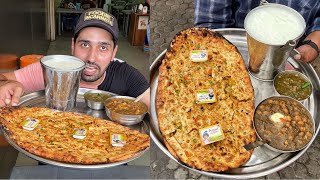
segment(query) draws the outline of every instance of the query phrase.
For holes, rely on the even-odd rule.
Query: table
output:
[[[125,9],[125,6],[120,5],[116,5],[112,7],[114,9],[115,13],[116,14],[114,14],[118,22],[119,25],[119,16],[121,11]]]
[[[61,19],[61,13],[65,13],[76,14],[81,14],[84,10],[69,9],[63,8],[58,8],[56,12],[58,15],[58,35],[61,35],[61,22],[62,24]]]
[[[88,170],[74,169],[60,167],[49,165],[41,165],[37,166],[17,166],[13,167],[10,177],[10,179],[150,179],[150,166],[134,166],[124,165],[111,168],[97,169]]]

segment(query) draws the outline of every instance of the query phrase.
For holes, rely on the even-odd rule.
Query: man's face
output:
[[[72,53],[74,56],[79,58],[85,62],[86,66],[83,72],[81,77],[83,81],[88,82],[93,82],[99,80],[103,75],[106,69],[110,62],[115,56],[117,49],[117,45],[115,48],[114,45],[113,38],[111,34],[105,30],[100,28],[94,27],[88,27],[81,30],[75,43],[72,40]]]

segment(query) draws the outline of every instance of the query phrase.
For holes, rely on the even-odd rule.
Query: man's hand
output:
[[[300,54],[295,55],[294,58],[294,59],[303,61],[309,63],[316,59],[318,56],[318,52],[316,52],[316,50],[310,46],[306,44],[304,45],[303,45],[297,48],[297,50],[298,50]]]
[[[311,62],[317,58],[319,54],[318,53],[316,49],[310,46],[312,45],[309,44],[305,44],[297,48],[298,52],[299,50],[300,55],[296,55],[293,57],[297,60],[299,60],[310,63]],[[320,30],[316,30],[309,34],[304,40],[304,41],[311,40],[319,49],[320,47]]]
[[[17,106],[19,102],[20,98],[24,93],[24,89],[22,84],[16,81],[10,80],[1,80],[0,83],[0,107],[13,105],[11,106]]]

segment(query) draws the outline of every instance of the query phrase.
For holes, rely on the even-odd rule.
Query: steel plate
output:
[[[81,169],[96,169],[107,168],[116,166],[127,163],[138,158],[146,152],[149,148],[139,152],[134,157],[127,160],[111,163],[102,164],[88,165],[75,164],[60,162],[44,158],[30,153],[23,149],[10,139],[7,132],[5,128],[1,128],[4,135],[9,144],[19,151],[33,159],[40,161],[44,163],[63,167]],[[103,119],[109,120],[104,110],[93,110],[87,107],[83,96],[85,92],[93,89],[80,88],[77,95],[77,102],[76,106],[72,112],[76,112],[86,114]],[[45,107],[45,94],[44,89],[43,91],[39,91],[25,95],[25,96],[21,97],[19,105],[20,106],[35,107],[33,106],[41,107]],[[137,130],[142,133],[148,134],[150,129],[148,123],[149,116],[146,116],[142,122],[136,125],[130,126],[126,126],[132,129]]]
[[[305,153],[317,136],[315,135],[306,148],[298,152],[292,153],[278,153],[271,150],[264,146],[256,148],[249,161],[245,164],[238,168],[232,169],[228,171],[217,173],[197,170],[187,166],[173,157],[167,149],[163,142],[163,138],[159,129],[157,115],[155,105],[156,94],[158,83],[158,69],[165,54],[166,50],[155,59],[150,69],[151,79],[151,130],[150,134],[152,139],[163,152],[172,159],[184,167],[205,175],[220,178],[239,178],[244,179],[260,177],[279,171],[292,163]],[[319,78],[313,68],[310,64],[302,63],[297,62],[291,58],[288,58],[288,63],[286,67],[290,69],[294,69],[305,74],[311,79],[314,89],[314,91],[310,98],[304,101],[303,104],[308,109],[315,120],[316,134],[318,134],[319,130],[319,118],[316,113],[319,111],[318,98],[317,98],[320,87],[319,86]],[[233,29],[217,29],[222,35],[236,46],[240,52],[245,62],[246,66],[248,66],[248,54],[246,36],[245,30],[232,28]],[[272,81],[260,81],[250,76],[254,88],[255,100],[255,106],[257,106],[262,100],[275,94],[272,84]]]

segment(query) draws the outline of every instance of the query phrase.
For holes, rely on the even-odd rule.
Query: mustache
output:
[[[99,69],[101,69],[99,65],[97,63],[93,62],[86,61],[88,62],[85,63],[85,67],[95,67]]]

